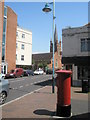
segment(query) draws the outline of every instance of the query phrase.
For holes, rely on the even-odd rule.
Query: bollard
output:
[[[58,70],[57,72],[56,70],[57,78],[57,106],[56,115],[62,117],[70,117],[71,115],[71,77],[72,71],[66,70]]]

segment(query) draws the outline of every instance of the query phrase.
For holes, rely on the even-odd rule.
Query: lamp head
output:
[[[51,10],[51,9],[48,4],[49,3],[46,3],[44,8],[42,10],[45,12],[50,12]]]

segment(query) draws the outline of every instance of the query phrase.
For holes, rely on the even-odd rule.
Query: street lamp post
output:
[[[54,26],[55,14],[55,0],[53,0],[53,57],[52,64],[53,70],[52,81],[53,79],[52,86],[52,93],[56,92],[55,91],[55,86],[54,73]],[[50,12],[52,9],[47,5],[52,3],[46,3],[45,7],[42,9],[44,12]]]

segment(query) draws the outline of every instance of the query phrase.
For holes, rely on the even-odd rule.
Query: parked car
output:
[[[34,74],[33,70],[24,70],[24,76],[30,76],[30,75],[34,76]]]
[[[28,76],[28,74],[26,70],[24,70],[24,72],[23,76]]]
[[[15,70],[11,70],[10,73],[6,74],[5,77],[6,78],[13,77],[16,78],[14,77],[19,77],[24,75],[24,72],[22,68],[16,68]]]
[[[37,75],[41,75],[45,72],[41,69],[40,70],[38,69],[34,71],[34,74]]]
[[[5,78],[5,74],[1,73],[0,76],[0,78]]]
[[[2,78],[0,78],[0,105],[5,103],[7,97],[9,92],[9,85],[10,85],[8,80],[6,80]]]
[[[26,72],[28,75],[28,76],[32,75],[33,77],[34,73],[33,70],[26,70]]]
[[[53,73],[52,69],[47,69],[46,74],[52,74]]]

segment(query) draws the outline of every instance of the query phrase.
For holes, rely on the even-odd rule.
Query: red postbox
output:
[[[72,71],[66,70],[58,70],[57,72],[56,70],[57,76],[57,107],[56,114],[57,116],[66,117],[70,117],[71,115],[71,77]]]

